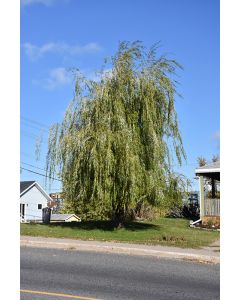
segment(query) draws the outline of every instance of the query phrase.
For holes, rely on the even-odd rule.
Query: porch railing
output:
[[[220,216],[220,199],[216,198],[205,198],[204,201],[204,215],[207,216]]]

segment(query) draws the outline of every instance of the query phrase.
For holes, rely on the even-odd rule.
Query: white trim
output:
[[[201,181],[200,176],[198,176],[199,186],[199,202],[200,214],[199,215],[201,220],[202,212],[202,200],[201,202],[202,196]],[[204,198],[204,195],[203,196]]]
[[[76,217],[79,221],[80,219],[80,218],[74,214],[71,215],[64,220],[67,220],[72,217]]]
[[[20,193],[20,197],[26,192],[32,188],[35,184],[37,182],[34,181],[33,183]]]
[[[52,201],[53,200],[45,191],[36,181],[36,187],[45,195],[48,200],[48,201]]]
[[[193,222],[190,221],[190,226],[193,225],[194,225],[200,222],[201,221],[203,220],[201,218]]]
[[[195,169],[195,174],[200,173],[214,173],[219,172],[220,174],[220,168],[210,168],[212,169],[208,168],[210,169]]]
[[[28,191],[34,186],[36,186],[41,193],[46,197],[48,201],[52,201],[53,200],[45,191],[36,181],[34,183],[27,188],[21,193],[20,192],[20,197]]]

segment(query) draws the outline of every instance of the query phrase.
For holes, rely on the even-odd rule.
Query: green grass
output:
[[[219,239],[219,232],[215,231],[209,231],[189,228],[189,220],[172,218],[161,218],[155,221],[137,222],[132,222],[125,224],[125,227],[117,230],[110,221],[93,221],[77,223],[52,223],[48,225],[42,224],[21,224],[21,235],[36,236],[62,238],[66,238],[86,240],[111,241],[133,243],[155,245],[176,246],[186,248],[197,248],[208,245],[218,239]]]

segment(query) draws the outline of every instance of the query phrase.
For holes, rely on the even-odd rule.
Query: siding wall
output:
[[[25,204],[25,220],[28,221],[32,220],[34,221],[38,220],[42,220],[42,209],[38,209],[38,204],[42,204],[42,208],[47,207],[47,199],[35,186],[33,187],[23,195],[20,198],[20,202],[21,204]]]
[[[213,199],[205,198],[204,201],[204,216],[220,216],[220,199],[215,198]]]

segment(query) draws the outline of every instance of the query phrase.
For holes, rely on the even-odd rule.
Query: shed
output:
[[[51,222],[75,222],[73,221],[78,222],[82,220],[77,216],[74,214],[52,214],[51,217]]]

